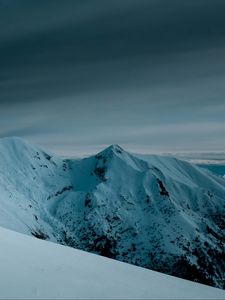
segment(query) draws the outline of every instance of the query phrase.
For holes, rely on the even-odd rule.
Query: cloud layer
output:
[[[29,0],[14,1],[0,0],[0,136],[17,135],[40,144],[57,152],[70,153],[90,152],[112,143],[118,143],[128,149],[142,152],[199,150],[220,151],[225,149],[225,124],[224,120],[225,110],[225,55],[225,20],[224,16],[225,2],[220,0],[179,1],[156,0],[90,1]]]

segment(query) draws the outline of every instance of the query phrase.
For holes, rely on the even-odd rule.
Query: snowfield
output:
[[[29,144],[18,138],[5,138],[0,140],[0,226],[33,236],[97,254],[142,267],[221,288],[225,288],[224,276],[225,270],[225,179],[215,175],[208,171],[184,161],[169,157],[150,155],[147,161],[134,156],[117,145],[113,145],[95,155],[82,159],[66,159],[47,153],[38,147]]]
[[[180,279],[131,265],[88,253],[68,247],[45,241],[40,240],[18,233],[6,229],[0,228],[0,241],[1,245],[0,256],[0,299],[7,299],[96,299],[225,299],[225,291]]]

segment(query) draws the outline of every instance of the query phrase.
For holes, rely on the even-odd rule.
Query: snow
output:
[[[0,228],[0,241],[1,245],[0,258],[0,299],[7,299],[105,299],[225,299],[225,291],[194,283],[163,274],[102,257],[64,246],[49,242],[40,240],[18,233],[6,229]]]
[[[30,235],[38,235],[45,239],[88,251],[100,254],[125,262],[160,271],[224,288],[223,281],[225,269],[223,262],[225,234],[223,229],[225,212],[225,180],[191,164],[174,158],[151,155],[145,160],[136,157],[125,151],[117,145],[111,146],[96,155],[83,159],[63,159],[52,154],[48,154],[38,147],[30,145],[22,140],[17,138],[0,139],[0,226]],[[185,271],[181,270],[179,263],[186,257]],[[189,267],[194,268],[195,272],[190,272]],[[198,274],[193,278],[195,273],[198,268]]]

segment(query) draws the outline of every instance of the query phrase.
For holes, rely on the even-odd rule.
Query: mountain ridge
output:
[[[169,274],[219,287],[224,288],[223,274],[225,270],[224,259],[225,236],[223,230],[225,226],[224,218],[225,214],[225,180],[206,172],[202,169],[183,161],[173,158],[162,157],[154,155],[148,162],[134,156],[117,145],[112,145],[95,155],[82,159],[64,159],[48,153],[17,138],[0,139],[0,188],[1,192],[0,201],[0,226],[66,245]]]

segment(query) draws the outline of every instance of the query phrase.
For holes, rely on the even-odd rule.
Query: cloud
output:
[[[178,1],[157,0],[91,1],[72,1],[46,0],[34,1],[23,0],[19,1],[0,1],[0,136],[11,135],[19,135],[56,149],[60,142],[70,147],[74,145],[95,149],[109,143],[118,143],[132,147],[147,149],[153,144],[155,149],[190,148],[220,149],[224,147],[223,138],[223,120],[225,112],[224,100],[225,94],[225,63],[224,58],[225,42],[224,38],[225,28],[224,10],[225,2],[220,0]],[[207,138],[207,131],[214,136]]]

